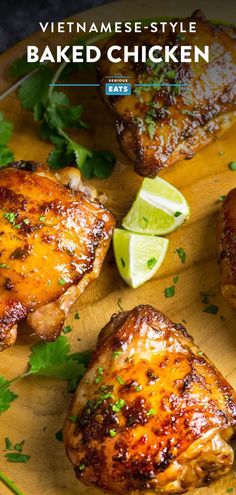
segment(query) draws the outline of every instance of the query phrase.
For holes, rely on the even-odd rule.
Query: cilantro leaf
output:
[[[28,62],[25,56],[22,57],[17,59],[12,63],[12,64],[9,69],[9,75],[14,78],[19,78],[29,73],[33,70],[40,67],[41,66],[41,62],[36,62],[30,63]]]
[[[102,179],[108,178],[111,174],[113,172],[116,160],[114,154],[108,151],[99,151],[91,153],[93,154],[87,157],[83,164],[79,167],[83,173],[86,178],[92,178],[96,177]]]
[[[6,146],[1,146],[0,144],[0,167],[2,167],[13,161],[14,161],[14,155],[12,151]]]
[[[9,141],[12,135],[13,126],[12,123],[8,122],[9,121],[4,120],[4,116],[2,112],[0,112],[0,146],[8,144]]]
[[[48,94],[49,84],[51,80],[53,75],[53,71],[50,67],[46,66],[42,66],[37,73],[33,74],[32,76],[22,83],[18,93],[19,98],[24,109],[33,110],[35,105],[39,103],[46,104],[48,99]]]
[[[60,379],[74,379],[82,376],[85,371],[85,366],[77,360],[69,356],[70,346],[68,341],[65,336],[60,336],[55,342],[47,343],[37,343],[32,348],[32,353],[29,359],[30,370],[24,376],[35,374],[43,376],[59,378]]]
[[[10,388],[10,384],[4,377],[0,376],[0,414],[6,411],[10,408],[11,402],[13,402],[18,396],[11,391]]]

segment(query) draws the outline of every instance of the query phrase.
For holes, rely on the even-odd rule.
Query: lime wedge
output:
[[[164,260],[167,250],[169,241],[167,239],[153,236],[140,235],[117,228],[114,232],[113,242],[115,257],[118,269],[121,276],[133,289],[141,285],[152,277],[156,272]]]
[[[153,235],[164,235],[173,231],[182,224],[189,217],[190,211],[189,205],[183,195],[172,185],[159,177],[158,177],[154,179],[144,179],[142,185],[132,206],[125,218],[123,219],[122,226],[126,229],[134,232]]]

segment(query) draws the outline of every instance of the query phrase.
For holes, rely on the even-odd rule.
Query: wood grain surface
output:
[[[100,277],[79,300],[73,308],[66,322],[73,327],[73,331],[68,337],[74,352],[95,347],[97,334],[113,313],[119,311],[118,301],[125,311],[140,303],[151,304],[178,322],[186,321],[187,330],[232,384],[236,387],[236,316],[223,300],[219,291],[219,269],[216,258],[216,223],[220,204],[217,199],[236,185],[236,172],[229,171],[228,164],[236,158],[235,125],[232,129],[196,155],[192,160],[180,162],[160,174],[164,178],[182,191],[191,206],[191,217],[187,223],[169,236],[170,244],[167,257],[157,276],[136,291],[128,288],[119,276],[114,264],[112,248],[109,252]],[[71,466],[65,455],[63,444],[55,440],[55,434],[62,426],[68,404],[72,397],[66,393],[66,383],[55,380],[30,378],[11,386],[20,397],[12,405],[11,409],[0,417],[0,468],[21,487],[26,495],[97,495],[102,492],[93,488],[85,487],[76,480]],[[108,180],[92,180],[92,184],[108,196],[107,204],[120,221],[131,205],[142,179],[133,172],[133,166],[120,151],[116,139],[113,117],[104,105],[94,88],[77,88],[70,92],[73,102],[83,103],[85,110],[84,116],[91,126],[90,131],[75,131],[74,138],[94,149],[110,149],[116,154],[118,162],[114,172]],[[193,1],[177,2],[173,0],[143,1],[137,0],[112,3],[80,14],[78,19],[96,22],[159,16],[184,16],[201,7],[209,18],[235,22],[235,1]],[[10,146],[14,150],[16,159],[28,159],[44,162],[52,146],[39,139],[37,126],[33,121],[32,114],[22,109],[16,95],[13,94],[0,103],[0,110],[5,112],[5,117],[14,123],[14,133]],[[53,45],[66,43],[69,37],[40,33],[18,44],[0,57],[0,93],[12,83],[6,72],[12,61],[23,54],[27,44]],[[0,354],[0,373],[9,379],[25,370],[31,344],[27,336],[22,335],[13,348]],[[32,456],[28,464],[9,464],[4,458],[4,439],[7,435],[15,443],[25,438],[24,452]],[[193,491],[190,495],[222,495],[236,490],[236,467],[227,477],[208,487]],[[215,293],[210,301],[220,307],[216,316],[205,313],[200,291]],[[175,297],[167,300],[164,296],[164,289],[172,284],[172,278],[179,274]],[[95,82],[95,75],[90,71],[88,74],[77,73],[75,81]],[[182,264],[174,250],[182,246],[187,252],[186,264]],[[9,495],[9,490],[0,483],[0,495]],[[80,311],[81,320],[74,320],[75,311]]]

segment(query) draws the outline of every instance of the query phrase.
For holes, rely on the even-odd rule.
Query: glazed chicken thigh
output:
[[[14,343],[17,335],[17,323],[26,317],[29,324],[37,335],[44,340],[53,340],[59,335],[65,318],[70,307],[91,281],[99,275],[103,261],[109,245],[115,221],[113,216],[102,204],[86,195],[86,188],[81,184],[79,170],[68,168],[55,176],[46,169],[33,162],[16,162],[0,171],[0,310],[0,351]],[[66,187],[61,182],[75,188]]]
[[[234,455],[229,442],[235,430],[236,420],[236,396],[234,391],[220,373],[194,343],[182,325],[173,323],[164,315],[150,306],[139,306],[130,311],[115,315],[99,335],[98,344],[86,373],[79,385],[68,414],[64,429],[64,437],[67,453],[74,466],[76,474],[83,483],[93,485],[112,493],[124,495],[133,491],[137,494],[153,491],[158,494],[177,494],[205,484],[227,473],[232,466]]]
[[[224,297],[232,307],[236,308],[236,188],[229,192],[225,200],[224,200],[220,214],[219,228],[218,235],[219,257],[221,272],[221,290]]]
[[[206,145],[235,122],[236,112],[236,29],[220,26],[208,22],[200,12],[196,12],[190,18],[185,20],[186,30],[190,19],[197,22],[196,33],[172,33],[169,24],[165,33],[160,32],[154,33],[145,31],[140,34],[116,34],[109,39],[104,48],[103,55],[98,67],[98,75],[102,94],[110,108],[115,112],[117,133],[122,149],[135,164],[135,170],[140,176],[155,177],[160,170],[184,158],[191,158],[197,150]],[[187,46],[191,48],[209,46],[209,63],[202,59],[196,62],[164,62],[154,63],[149,59],[145,62],[123,62],[113,63],[108,60],[106,53],[110,45],[127,46],[131,52],[134,46],[145,47],[149,50],[153,45],[174,47]],[[104,84],[117,74],[127,77],[132,86],[132,94],[128,96],[104,96]],[[181,84],[181,87],[174,84]]]

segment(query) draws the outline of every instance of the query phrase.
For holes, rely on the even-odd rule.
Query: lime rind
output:
[[[117,265],[120,274],[127,284],[133,288],[137,288],[138,287],[150,279],[157,272],[164,260],[167,252],[169,242],[167,239],[158,237],[142,235],[126,231],[122,229],[115,229],[113,240],[114,252]]]
[[[143,183],[131,208],[122,222],[122,226],[126,229],[133,232],[154,235],[165,235],[172,232],[186,221],[190,213],[189,205],[183,195],[173,186],[162,179],[157,178],[155,179],[144,179]]]

